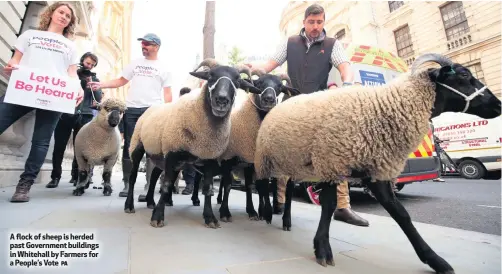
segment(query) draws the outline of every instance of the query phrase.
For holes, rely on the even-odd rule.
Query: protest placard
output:
[[[19,105],[37,108],[72,114],[75,113],[76,101],[80,87],[80,83],[78,79],[73,79],[67,76],[51,74],[25,67],[19,67],[19,69],[13,71],[11,75],[5,96],[4,102]]]

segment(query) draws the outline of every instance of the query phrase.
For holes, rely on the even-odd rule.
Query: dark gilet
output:
[[[291,79],[292,85],[295,88],[299,89],[303,94],[307,94],[321,90],[327,89],[327,84],[329,73],[332,67],[330,60],[335,40],[334,38],[325,37],[323,40],[314,42],[308,49],[307,46],[305,37],[300,35],[290,36],[287,45],[287,59],[288,74]],[[285,95],[283,101],[290,97]]]

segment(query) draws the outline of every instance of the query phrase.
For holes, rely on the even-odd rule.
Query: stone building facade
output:
[[[421,54],[432,52],[444,54],[456,62],[466,66],[500,98],[501,92],[500,74],[501,66],[501,3],[497,1],[377,1],[370,2],[362,1],[335,1],[331,2],[317,1],[325,8],[326,16],[325,30],[330,37],[336,36],[343,41],[380,47],[394,53],[405,61],[409,65]],[[279,27],[284,37],[299,33],[301,28],[305,10],[310,5],[317,2],[297,1],[288,3],[284,9]]]
[[[130,60],[130,51],[129,46],[131,27],[128,18],[132,17],[133,2],[72,1],[79,19],[75,40],[78,51],[82,54],[88,51],[95,51],[100,59],[97,69],[98,77],[103,80],[113,77]],[[16,122],[0,136],[0,186],[16,185],[24,168],[24,162],[29,154],[34,123],[34,113],[32,112]],[[13,46],[18,36],[28,29],[35,29],[38,25],[38,15],[46,6],[51,4],[55,1],[2,1],[0,5],[0,67],[4,66],[10,59],[14,51]],[[53,144],[52,140],[46,160],[35,183],[47,183],[52,169],[51,163]],[[66,160],[63,168],[68,169],[71,165],[71,160],[73,156],[71,140],[65,155]],[[0,73],[0,95],[4,94],[7,88],[8,78]],[[124,98],[124,88],[113,91],[110,95]]]

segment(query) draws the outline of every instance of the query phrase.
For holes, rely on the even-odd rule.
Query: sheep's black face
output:
[[[119,123],[122,117],[122,113],[121,112],[118,108],[116,109],[112,109],[108,110],[107,120],[110,127],[116,127]]]
[[[269,74],[266,74],[254,81],[254,85],[262,92],[258,95],[255,95],[256,100],[255,101],[262,110],[268,111],[277,105],[278,101],[278,95],[282,92],[291,96],[297,95],[301,93],[297,89],[289,87],[283,84],[280,78],[277,76]]]
[[[501,112],[501,102],[486,86],[473,76],[471,72],[466,68],[458,64],[451,66],[445,66],[432,72],[436,77],[436,87],[437,97],[435,109],[438,109],[436,116],[443,112],[451,111],[452,112],[463,112],[477,116],[486,119],[494,118],[500,116]]]
[[[262,109],[267,111],[271,109],[277,105],[278,101],[277,96],[278,98],[282,85],[282,84],[279,78],[275,76],[266,74],[254,81],[254,85],[261,90],[261,94],[255,95],[255,101],[259,106]]]

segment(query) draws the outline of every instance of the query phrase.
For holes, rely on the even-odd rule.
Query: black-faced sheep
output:
[[[172,186],[180,171],[186,164],[199,165],[203,167],[204,183],[202,191],[205,196],[204,217],[206,225],[213,228],[219,226],[218,222],[213,213],[211,205],[213,170],[220,168],[216,160],[225,151],[229,141],[230,129],[230,114],[237,90],[240,88],[256,93],[262,92],[240,77],[242,71],[232,67],[219,65],[212,58],[203,61],[196,70],[189,73],[193,76],[207,81],[200,90],[194,90],[182,97],[175,103],[152,107],[145,112],[139,120],[132,137],[129,149],[133,165],[129,182],[131,184],[125,206],[125,213],[134,213],[133,192],[140,160],[146,151],[157,167],[164,169],[166,185],[157,204],[152,212],[151,223],[152,227],[162,227],[164,223],[164,217],[166,198],[172,196]],[[209,71],[195,71],[202,66],[209,66]],[[150,190],[154,184],[150,184]],[[152,173],[152,177],[157,174]]]
[[[415,150],[429,129],[428,120],[445,112],[464,112],[488,119],[500,116],[501,110],[501,102],[487,87],[475,78],[467,68],[438,54],[426,54],[416,59],[410,73],[406,73],[384,86],[378,87],[348,87],[333,92],[329,91],[297,96],[279,104],[266,116],[258,133],[254,163],[258,179],[284,175],[289,176],[292,180],[325,182],[320,195],[322,211],[318,229],[314,239],[315,255],[318,263],[324,266],[334,264],[333,256],[329,242],[329,229],[336,202],[336,185],[329,183],[344,179],[359,180],[368,187],[390,215],[399,225],[407,236],[421,261],[427,264],[438,273],[454,273],[453,269],[444,259],[437,255],[422,238],[414,226],[408,213],[394,195],[391,182],[402,172],[408,155]],[[416,69],[426,61],[437,62],[442,68]]]
[[[79,181],[74,190],[72,195],[80,196],[84,193],[84,189],[88,187],[88,176],[90,169],[97,165],[103,165],[103,194],[108,197],[112,192],[111,181],[111,173],[119,155],[121,143],[121,137],[117,126],[122,118],[123,114],[126,109],[125,101],[115,98],[108,98],[97,106],[98,112],[97,116],[90,122],[83,126],[76,136],[74,150],[79,169]]]
[[[259,211],[259,217],[254,208],[251,187],[252,186],[254,169],[253,165],[256,139],[261,122],[270,110],[277,105],[279,96],[281,92],[290,96],[294,96],[300,94],[297,89],[290,87],[291,82],[288,76],[283,73],[279,76],[268,74],[260,70],[252,70],[251,74],[258,76],[258,80],[253,80],[254,85],[261,90],[261,94],[237,94],[243,96],[242,102],[239,106],[235,106],[231,114],[231,127],[230,140],[227,149],[220,158],[221,162],[221,179],[218,199],[218,203],[222,203],[220,210],[220,219],[225,222],[231,220],[231,215],[228,206],[228,199],[232,177],[232,169],[238,173],[244,173],[246,193],[246,210],[251,220],[257,220],[264,217],[269,223],[272,218],[272,209],[268,199],[263,199],[263,196],[269,194],[263,192],[263,186],[268,184],[268,179],[255,182],[260,196]],[[281,83],[284,79],[288,85]],[[223,199],[220,198],[224,189]]]

